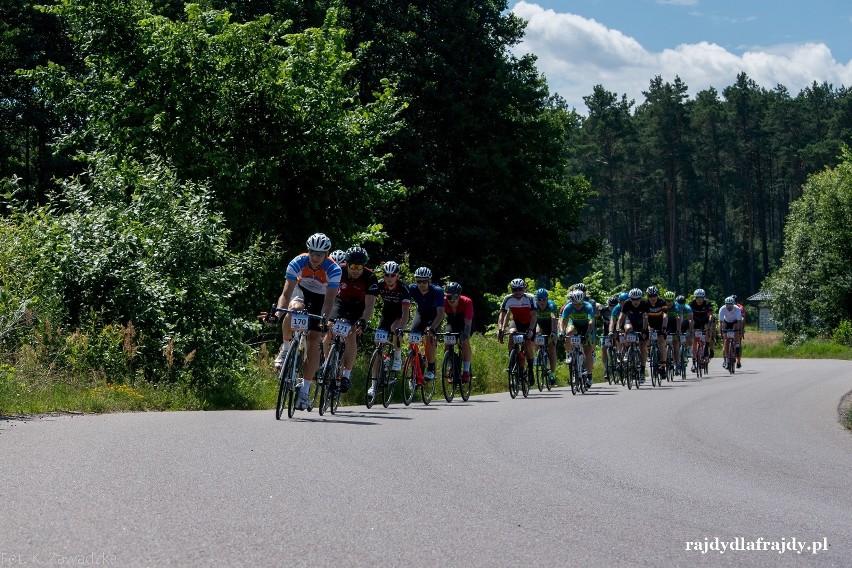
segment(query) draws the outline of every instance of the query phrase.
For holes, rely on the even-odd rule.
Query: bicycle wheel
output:
[[[652,386],[657,387],[660,383],[660,379],[658,371],[659,367],[659,354],[657,345],[655,340],[651,351],[650,362],[650,371]]]
[[[365,402],[368,409],[372,408],[383,380],[384,370],[382,352],[380,348],[376,348],[373,352],[370,360],[368,378],[365,393]],[[373,387],[373,392],[370,396],[370,388]]]
[[[609,386],[618,381],[615,375],[613,355],[611,348],[608,347],[601,351],[606,353],[607,357],[605,368],[608,382]]]
[[[542,355],[545,353],[543,349],[539,349],[536,355],[534,368],[536,383],[539,392],[543,391],[545,387],[544,383],[548,381],[545,375],[544,363]]]
[[[286,356],[279,373],[279,385],[276,409],[276,420],[280,420],[285,406],[292,406],[291,401],[294,390],[294,381],[291,376],[292,374],[293,360],[298,349],[292,347]],[[292,417],[292,413],[288,411],[289,416]]]
[[[509,359],[509,365],[507,370],[509,393],[512,399],[516,398],[519,391],[519,385],[517,379],[518,375],[517,371],[518,365],[518,351],[514,349],[510,352]]]
[[[422,401],[425,405],[429,405],[433,399],[436,379],[430,380],[423,379],[420,388]],[[425,356],[421,355],[421,369],[426,368],[426,363]]]
[[[553,387],[550,378],[552,369],[550,367],[550,360],[549,353],[545,351],[543,358],[543,367],[542,367],[544,378],[543,377],[547,391],[551,391]]]
[[[403,369],[402,381],[403,385],[403,402],[405,406],[409,406],[413,399],[416,388],[416,372],[414,358],[417,355],[412,351],[410,351],[406,359]]]
[[[453,357],[454,353],[446,351],[442,365],[442,388],[446,402],[452,402],[454,398],[455,383],[454,379],[455,371],[455,362]]]
[[[456,379],[459,386],[459,391],[464,402],[468,401],[471,393],[473,379],[471,376],[467,382],[463,382],[460,375],[459,369],[461,369],[461,360],[458,354],[453,353],[453,357],[455,361]]]
[[[339,365],[338,352],[336,347],[333,343],[330,348],[324,364],[321,370],[322,380],[320,387],[320,395],[319,414],[322,416],[326,410],[330,409],[336,390],[333,383],[336,379]]]
[[[673,349],[672,345],[667,345],[667,357],[666,372],[667,370],[666,378],[668,382],[672,382],[674,380],[675,368],[673,356]]]
[[[576,373],[579,379],[579,388],[581,393],[584,394],[587,392],[586,380],[585,375],[586,370],[584,362],[579,355],[575,357]]]
[[[518,381],[521,386],[521,391],[524,398],[528,398],[530,386],[530,379],[534,377],[532,368],[530,365],[530,361],[525,358],[523,360],[526,364],[518,366]]]
[[[639,360],[639,349],[637,346],[633,351],[630,363],[632,370],[634,388],[638,390],[641,384],[641,376]]]

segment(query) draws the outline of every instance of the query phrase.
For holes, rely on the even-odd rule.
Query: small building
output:
[[[770,302],[772,298],[771,294],[767,292],[759,292],[747,298],[747,301],[753,304],[758,308],[759,316],[758,327],[759,331],[777,331],[777,325],[772,318],[770,307]]]

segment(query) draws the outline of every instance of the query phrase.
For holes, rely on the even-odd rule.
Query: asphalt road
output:
[[[597,384],[587,395],[572,396],[566,388],[511,401],[507,394],[472,397],[469,403],[436,401],[430,406],[344,407],[336,416],[298,413],[295,419],[276,421],[272,412],[181,412],[49,417],[0,421],[0,567],[18,565],[194,566],[198,565],[345,566],[851,566],[852,558],[852,434],[838,424],[837,403],[852,387],[852,362],[747,360],[741,373],[731,378],[715,359],[711,376],[637,391]],[[731,544],[737,548],[758,547],[766,550],[701,550]]]

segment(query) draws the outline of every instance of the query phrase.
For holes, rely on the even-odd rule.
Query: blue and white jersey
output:
[[[303,253],[292,260],[288,265],[286,273],[286,280],[295,281],[304,289],[312,293],[325,294],[328,288],[338,288],[340,284],[342,273],[341,267],[327,256],[316,270],[312,269],[308,253]]]

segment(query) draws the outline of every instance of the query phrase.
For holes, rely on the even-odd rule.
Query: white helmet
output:
[[[428,279],[432,279],[432,271],[428,268],[424,266],[420,266],[422,267],[417,268],[414,274],[415,278]]]
[[[400,270],[399,264],[394,261],[388,261],[383,264],[383,270],[384,274],[390,274],[388,275],[398,274]]]
[[[331,248],[331,241],[324,233],[315,233],[308,238],[306,244],[308,250],[311,251],[328,252]]]
[[[695,290],[694,294],[695,298],[703,298],[707,295],[704,289],[699,288]]]
[[[629,291],[629,299],[641,299],[643,294],[641,289],[637,288],[634,288]]]
[[[732,296],[730,296],[726,298],[724,302],[727,305],[734,305],[736,302],[734,297]]]
[[[577,303],[585,301],[585,293],[581,289],[577,289],[572,291],[568,295],[568,299],[573,303]]]
[[[519,278],[514,278],[510,283],[510,288],[513,290],[526,289],[526,283],[523,279]]]
[[[346,260],[346,253],[342,250],[338,249],[330,253],[329,257],[337,263],[340,264]]]

